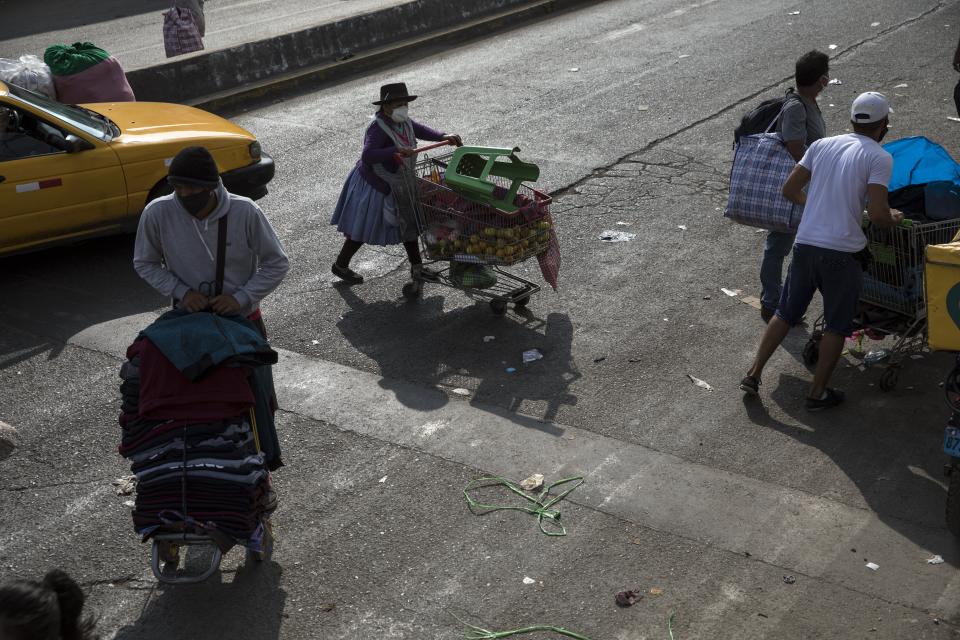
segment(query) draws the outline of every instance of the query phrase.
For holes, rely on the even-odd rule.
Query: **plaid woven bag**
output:
[[[803,207],[788,200],[782,195],[782,188],[796,164],[779,135],[772,132],[741,137],[736,149],[730,180],[728,201],[724,216],[740,224],[788,233],[796,231],[800,223]]]
[[[190,9],[174,7],[164,12],[164,22],[163,27],[165,51],[168,58],[197,51],[204,50],[204,45],[193,13]]]

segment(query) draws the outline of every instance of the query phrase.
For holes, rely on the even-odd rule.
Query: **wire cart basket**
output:
[[[458,156],[463,162],[450,169],[455,153],[445,153],[431,157],[421,156],[414,166],[414,172],[405,171],[405,180],[417,226],[422,253],[430,265],[439,265],[429,276],[415,278],[403,287],[403,296],[412,301],[421,296],[424,282],[432,282],[462,291],[471,298],[488,301],[493,313],[503,315],[510,304],[522,309],[541,289],[540,285],[510,272],[506,268],[537,257],[545,279],[555,288],[560,261],[559,247],[550,212],[551,197],[506,175],[483,174],[492,187],[487,199],[465,196],[462,191],[451,188],[445,178],[448,171],[473,171],[479,168],[468,166],[468,161],[476,158]],[[513,205],[514,212],[499,208],[505,203]],[[417,150],[418,153],[443,145],[431,145]],[[511,158],[519,165],[523,165],[511,154]]]
[[[895,338],[894,346],[877,361],[867,364],[885,364],[879,387],[886,392],[896,387],[905,356],[924,350],[927,343],[927,314],[924,281],[925,249],[927,245],[949,243],[960,231],[960,219],[921,223],[905,219],[898,227],[882,228],[865,221],[864,230],[873,259],[869,269],[864,274],[857,315],[854,321],[855,328],[868,337],[878,340],[891,336]],[[824,323],[822,315],[814,324],[812,334],[803,351],[804,363],[812,366],[817,362],[819,342],[823,335]]]

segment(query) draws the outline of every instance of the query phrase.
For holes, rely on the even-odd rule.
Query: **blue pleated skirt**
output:
[[[394,198],[392,194],[383,194],[366,181],[360,173],[359,167],[355,167],[349,175],[344,185],[330,223],[336,226],[339,231],[352,240],[369,244],[382,246],[400,244],[402,240],[400,227],[386,223],[383,213],[386,200]]]

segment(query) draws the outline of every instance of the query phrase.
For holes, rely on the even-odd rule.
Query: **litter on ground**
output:
[[[542,474],[536,473],[521,481],[520,486],[526,491],[534,491],[543,487],[544,477]]]
[[[686,231],[689,228],[685,225],[678,225],[678,229]]]
[[[618,221],[617,220],[616,225],[623,226],[630,226],[631,224],[630,222],[622,221]]]
[[[579,72],[580,68],[578,67],[573,67],[568,69],[569,72]]]
[[[869,569],[873,571],[877,571],[879,569],[879,565],[875,563],[871,562],[867,562],[865,566]]]
[[[726,288],[719,289],[725,294],[730,297],[735,297],[739,296],[743,291],[739,289],[733,289],[733,290]]]
[[[832,44],[827,47],[831,50],[836,50],[838,47],[838,45],[834,44]]]
[[[380,478],[378,482],[381,484],[384,484],[387,480],[388,476],[382,476],[384,477]]]
[[[604,230],[599,236],[599,240],[607,242],[624,242],[633,240],[636,236],[636,234],[627,232],[612,230]]]
[[[544,357],[540,351],[536,349],[532,349],[523,352],[522,357],[524,365],[525,364],[539,360]]]
[[[528,585],[536,584],[535,583],[536,581],[530,577],[524,576],[523,580],[523,584]]]
[[[137,482],[136,476],[132,475],[118,478],[112,481],[112,485],[116,487],[116,495],[129,495],[133,493],[136,488]]]
[[[795,11],[790,12],[786,15],[794,16],[801,15],[801,11],[797,10]]]
[[[842,81],[841,80],[837,78],[832,78],[834,79],[829,80],[828,84],[833,85],[842,85]]]
[[[457,388],[453,390],[454,394],[462,396],[468,396],[470,395],[470,391],[468,389],[462,388]]]
[[[649,590],[650,594],[654,596],[659,596],[663,594],[663,588],[654,587]]]
[[[902,83],[897,85],[893,88],[907,88],[908,86],[908,84],[906,83]]]
[[[926,560],[927,564],[934,565],[942,564],[945,562],[941,555],[935,555],[934,556]]]
[[[643,597],[638,590],[625,590],[617,593],[615,597],[615,601],[618,606],[626,608],[631,606]]]
[[[692,383],[699,387],[709,391],[713,391],[714,389],[710,384],[703,380],[695,377],[689,374],[686,374]]]
[[[948,116],[947,119],[956,122],[960,122],[960,117]]]
[[[490,342],[494,340],[495,340],[495,336],[489,335],[483,337],[483,341],[486,343]]]
[[[796,579],[795,576],[791,575],[786,575],[782,577],[785,584],[791,585],[796,583]]]
[[[872,22],[870,26],[873,27],[881,26],[879,25],[882,23],[874,21],[876,22]]]

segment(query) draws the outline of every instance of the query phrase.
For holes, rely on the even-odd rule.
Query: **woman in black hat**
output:
[[[361,157],[347,178],[331,221],[347,237],[332,270],[334,274],[349,284],[361,284],[364,278],[349,268],[350,260],[364,243],[383,246],[403,243],[411,265],[411,275],[416,279],[430,276],[423,269],[418,243],[418,232],[402,171],[413,172],[417,139],[432,141],[446,140],[458,146],[462,144],[460,137],[439,132],[409,118],[407,105],[418,97],[409,94],[404,82],[381,86],[380,99],[372,104],[380,107],[366,133]],[[404,168],[395,160],[396,153],[401,156]]]

